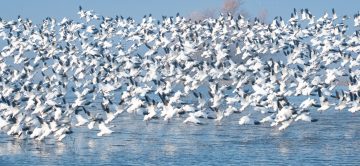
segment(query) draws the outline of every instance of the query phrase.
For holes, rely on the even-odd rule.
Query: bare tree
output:
[[[202,11],[198,11],[192,12],[189,16],[189,18],[193,20],[193,21],[197,21],[202,20],[209,18],[214,18],[215,16],[216,10],[214,9],[207,9]]]
[[[266,9],[262,9],[258,14],[258,17],[260,21],[265,23],[267,20],[268,15],[268,11]]]
[[[195,21],[203,20],[207,18],[212,18],[216,17],[218,12],[225,13],[223,14],[230,13],[233,15],[240,14],[243,16],[247,17],[248,15],[246,11],[240,9],[244,2],[243,0],[224,0],[222,5],[220,9],[208,9],[201,11],[196,11],[192,12],[189,16],[189,18]]]
[[[243,3],[243,1],[241,0],[224,0],[223,4],[221,8],[221,12],[225,13],[229,13],[234,14],[239,11],[240,7]]]

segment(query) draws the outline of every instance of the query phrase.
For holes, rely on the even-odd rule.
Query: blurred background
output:
[[[34,1],[22,0],[13,0],[9,1],[3,1],[0,7],[0,17],[6,20],[16,19],[20,15],[25,18],[31,19],[36,23],[49,16],[58,19],[65,17],[76,19],[78,18],[77,13],[80,4],[84,10],[92,10],[99,14],[106,16],[113,16],[117,15],[125,17],[131,17],[138,21],[145,15],[152,14],[155,18],[160,19],[162,15],[171,16],[175,16],[178,11],[180,15],[194,19],[201,19],[205,17],[216,17],[221,12],[225,12],[240,13],[246,16],[250,19],[257,17],[264,22],[269,22],[276,16],[281,16],[286,20],[290,18],[290,15],[294,8],[298,8],[298,12],[302,8],[308,8],[317,19],[326,11],[330,13],[333,7],[339,16],[347,15],[351,18],[359,9],[360,1],[356,0],[349,0],[345,1],[335,0],[324,1],[304,0],[292,1],[294,0],[100,0],[65,0],[61,1],[55,0],[38,0]]]

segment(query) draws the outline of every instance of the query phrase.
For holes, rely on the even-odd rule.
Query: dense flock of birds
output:
[[[76,21],[64,18],[59,22],[52,18],[45,18],[41,24],[33,24],[31,20],[19,16],[17,20],[7,21],[0,19],[0,36],[2,40],[0,71],[0,130],[19,139],[30,139],[43,140],[49,137],[60,141],[72,132],[72,128],[78,126],[98,131],[97,136],[112,134],[111,125],[116,125],[114,119],[127,113],[133,116],[143,116],[143,123],[150,123],[154,120],[160,120],[170,124],[173,118],[182,118],[184,123],[202,124],[212,122],[219,125],[230,116],[245,111],[249,112],[240,114],[239,125],[251,124],[259,125],[268,124],[282,130],[299,120],[317,122],[310,115],[311,111],[344,110],[357,113],[360,109],[360,72],[359,68],[360,58],[360,12],[351,17],[346,16],[338,17],[334,10],[316,19],[307,9],[295,10],[287,22],[278,16],[269,24],[263,23],[257,19],[249,20],[240,15],[221,14],[216,18],[195,21],[182,17],[178,14],[174,17],[164,17],[160,20],[156,20],[150,15],[144,16],[141,22],[137,23],[133,18],[113,17],[104,17],[80,7],[79,11],[80,19]],[[256,120],[253,115],[260,112],[261,118]]]

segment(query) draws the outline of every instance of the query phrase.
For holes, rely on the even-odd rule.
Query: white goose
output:
[[[98,127],[100,131],[100,132],[97,133],[97,136],[111,135],[109,134],[113,133],[113,131],[105,125],[105,123],[101,120],[100,119],[98,126]]]

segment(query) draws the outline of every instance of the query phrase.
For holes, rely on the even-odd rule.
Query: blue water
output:
[[[176,118],[168,123],[160,119],[152,121],[148,124],[142,121],[141,116],[123,114],[112,124],[117,124],[112,129],[116,132],[109,136],[103,137],[96,137],[97,130],[88,131],[85,127],[74,128],[74,133],[65,138],[64,142],[54,142],[51,138],[41,142],[33,140],[19,140],[9,137],[5,133],[0,134],[0,165],[105,165],[109,164],[114,165],[224,165],[276,165],[280,164],[291,165],[316,165],[320,164],[329,165],[342,165],[346,164],[355,165],[360,164],[360,114],[345,112],[328,111],[322,114],[314,112],[312,116],[320,120],[314,123],[302,122],[296,122],[284,131],[280,131],[267,125],[258,125],[238,126],[238,120],[243,113],[234,115],[224,120],[221,125],[216,125],[213,120],[202,119],[205,125],[182,124],[183,118]]]

